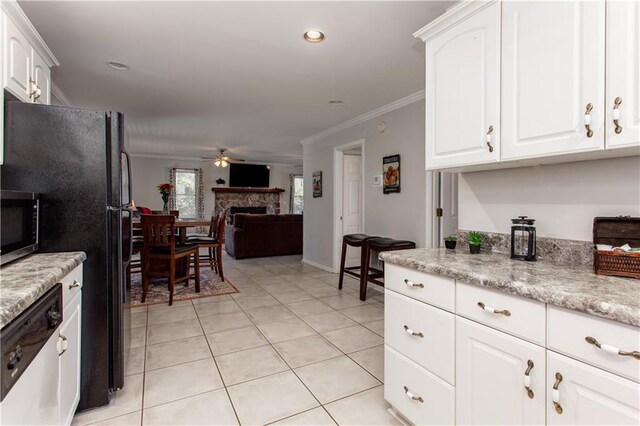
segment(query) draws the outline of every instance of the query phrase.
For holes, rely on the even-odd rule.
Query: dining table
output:
[[[211,220],[199,219],[176,219],[174,223],[174,227],[177,228],[179,237],[180,243],[185,243],[187,236],[187,229],[197,227],[209,227],[211,223]],[[133,229],[141,229],[142,227],[141,222],[139,218],[133,218],[132,223]]]

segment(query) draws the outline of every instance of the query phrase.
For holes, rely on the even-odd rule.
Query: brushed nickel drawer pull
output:
[[[424,402],[423,398],[419,396],[415,396],[414,394],[410,392],[407,386],[404,386],[404,390],[406,395],[413,400],[418,401],[421,403],[425,403]]]
[[[552,391],[552,401],[554,405],[555,409],[555,410],[558,414],[562,414],[563,413],[563,409],[561,405],[560,406],[560,401],[559,384],[563,381],[563,377],[561,373],[557,372],[555,375],[556,380],[553,386]]]
[[[424,336],[422,332],[416,332],[412,330],[406,325],[404,325],[404,328],[407,333],[413,336],[418,336],[416,337],[424,338]]]
[[[533,399],[534,397],[534,393],[531,388],[531,380],[530,373],[532,369],[534,366],[534,364],[532,360],[528,360],[527,365],[528,366],[524,374],[524,386],[527,392],[528,398]]]
[[[622,351],[616,347],[598,342],[594,337],[588,336],[584,338],[586,342],[608,353],[615,355],[626,356],[630,356],[636,359],[640,360],[640,351]]]
[[[503,310],[497,310],[493,307],[487,306],[482,302],[478,302],[477,305],[482,309],[490,313],[499,315],[503,315],[507,317],[511,316],[511,315],[510,311],[505,309]]]
[[[67,339],[64,335],[60,334],[59,333],[59,338],[57,343],[57,347],[59,354],[59,356],[63,355],[66,351],[68,347]]]
[[[69,290],[73,289],[74,288],[81,287],[81,284],[75,280],[74,280],[72,284],[69,285]]]
[[[614,101],[614,107],[612,112],[612,116],[613,122],[615,126],[615,130],[614,130],[616,134],[620,134],[623,130],[621,125],[619,123],[619,119],[620,113],[619,106],[621,105],[622,101],[621,97],[616,97]]]
[[[590,126],[592,121],[591,116],[591,111],[593,110],[593,106],[591,102],[586,105],[586,109],[585,113],[584,118],[585,127],[587,131],[587,137],[590,138],[593,136],[593,131]]]
[[[409,286],[413,287],[424,288],[424,285],[421,283],[415,283],[407,279],[405,279],[404,282]]]
[[[492,153],[494,149],[491,143],[492,141],[492,137],[491,135],[494,129],[492,125],[490,126],[489,127],[486,136],[486,143],[490,153]]]

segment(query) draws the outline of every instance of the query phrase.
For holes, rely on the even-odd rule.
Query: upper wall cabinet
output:
[[[437,169],[445,166],[490,163],[500,161],[500,107],[499,103],[500,47],[500,2],[480,4],[471,14],[452,16],[435,28],[421,35],[426,44],[426,137],[428,142],[426,146],[426,163],[428,169]]]
[[[3,57],[4,66],[3,73],[3,87],[24,102],[32,102],[48,104],[50,100],[51,80],[50,67],[60,65],[26,16],[15,1],[2,1],[2,9],[3,31],[2,35]]]
[[[559,2],[507,1],[502,4],[502,151],[502,160],[520,159],[604,149],[604,138],[605,34],[605,2],[563,1]]]
[[[606,119],[605,123],[606,135],[606,145],[608,149],[638,146],[640,145],[640,20],[640,3],[636,0],[629,1],[609,1],[606,6],[607,27],[606,42],[606,99],[605,103]]]
[[[425,41],[426,63],[426,170],[472,171],[632,155],[640,155],[640,40],[639,36],[640,6],[636,0],[599,2],[477,1],[460,2],[414,35]]]

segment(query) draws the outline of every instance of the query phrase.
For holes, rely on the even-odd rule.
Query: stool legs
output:
[[[347,245],[344,239],[343,239],[342,243],[341,258],[340,268],[339,281],[338,289],[341,290],[343,286],[344,270],[345,266],[346,256]]]
[[[369,270],[369,266],[371,257],[370,253],[371,251],[368,246],[366,242],[362,246],[361,265],[360,290],[360,300],[365,302],[367,293]]]

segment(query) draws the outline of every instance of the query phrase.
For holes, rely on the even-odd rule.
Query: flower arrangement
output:
[[[170,183],[163,183],[156,186],[161,195],[163,202],[163,214],[169,214],[168,204],[169,198],[170,193],[174,185]]]

